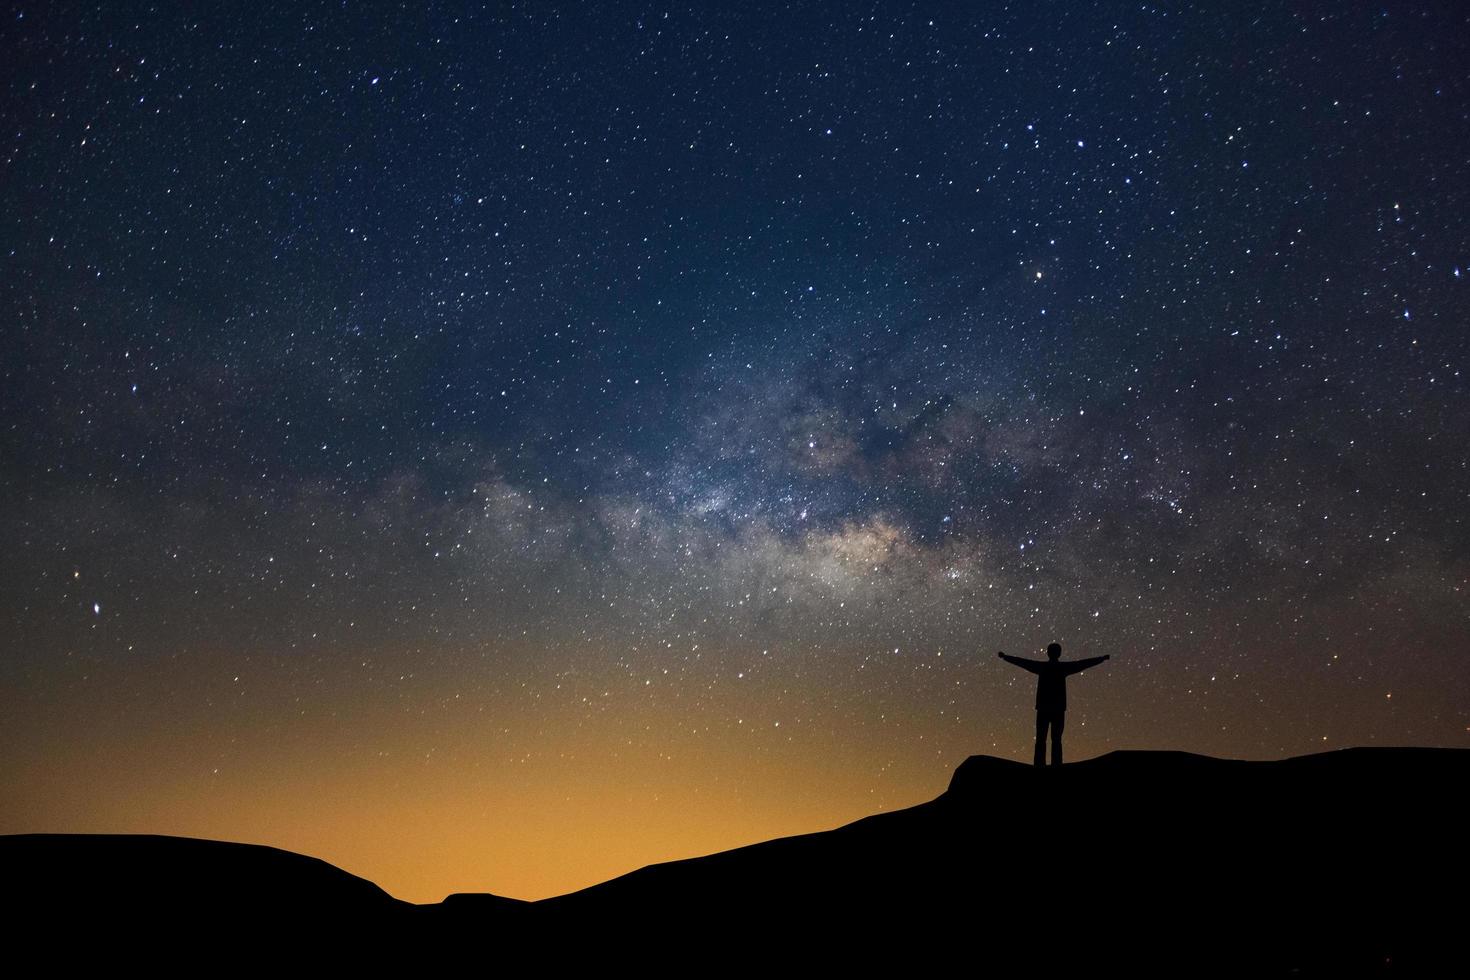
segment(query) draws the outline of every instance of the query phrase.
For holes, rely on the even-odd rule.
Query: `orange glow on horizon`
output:
[[[465,692],[430,678],[408,699],[392,688],[339,685],[311,704],[257,682],[233,702],[234,675],[219,681],[211,712],[178,711],[177,676],[159,671],[152,687],[98,672],[62,697],[21,699],[7,724],[24,733],[0,759],[0,833],[61,832],[166,834],[266,844],[323,859],[408,901],[426,903],[466,890],[532,900],[573,891],[642,867],[791,835],[830,829],[872,814],[926,802],[943,792],[954,769],[971,753],[1029,759],[1034,688],[1020,673],[1000,672],[987,656],[899,657],[855,675],[875,692],[846,693],[844,676],[809,677],[801,660],[750,668],[714,649],[702,696],[617,668],[561,672],[559,681],[523,686],[502,676],[498,690]],[[1321,750],[1315,734],[1266,744],[1255,688],[1182,676],[1159,687],[1169,697],[1152,701],[1125,653],[1077,684],[1066,730],[1070,760],[1079,760],[1118,748],[1176,748],[1238,758],[1270,758]],[[1330,745],[1369,744],[1417,701],[1404,692],[1389,701],[1375,684],[1350,714],[1324,689],[1319,706],[1292,695],[1299,717],[1346,717],[1358,725],[1333,731]]]

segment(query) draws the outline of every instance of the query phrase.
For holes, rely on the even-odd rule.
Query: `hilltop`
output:
[[[368,936],[374,950],[469,964],[491,944],[498,955],[638,963],[671,969],[690,960],[753,965],[779,959],[837,964],[954,962],[971,969],[1116,965],[1136,969],[1267,974],[1404,973],[1460,960],[1457,905],[1437,896],[1464,886],[1467,852],[1455,797],[1470,777],[1470,750],[1351,749],[1273,762],[1239,762],[1171,752],[1122,752],[1049,770],[977,755],[965,761],[936,800],[838,828],[645,868],[574,893],[530,904],[487,895],[452,895],[438,905],[412,906],[322,861],[264,847],[177,838],[33,835],[0,838],[13,901],[37,924],[71,923],[89,930],[150,931],[183,947],[248,933],[260,949],[278,941],[331,947],[347,956]]]

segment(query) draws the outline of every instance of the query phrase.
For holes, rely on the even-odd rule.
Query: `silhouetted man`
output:
[[[1001,658],[1039,676],[1036,701],[1037,719],[1034,765],[1041,766],[1045,764],[1045,744],[1048,728],[1051,732],[1052,746],[1052,766],[1062,765],[1062,748],[1061,741],[1064,725],[1066,706],[1066,676],[1089,668],[1109,659],[1108,655],[1069,662],[1060,661],[1061,648],[1059,643],[1051,643],[1047,649],[1048,661],[1031,660],[998,653]]]

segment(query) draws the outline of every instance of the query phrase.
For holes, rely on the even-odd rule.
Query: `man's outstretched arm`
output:
[[[1087,658],[1068,663],[1068,674],[1080,672],[1110,659],[1110,655],[1105,655],[1099,657]]]
[[[1033,673],[1038,673],[1040,669],[1044,666],[1045,662],[1026,659],[1009,655],[999,652],[999,657],[1010,663],[1022,668]]]

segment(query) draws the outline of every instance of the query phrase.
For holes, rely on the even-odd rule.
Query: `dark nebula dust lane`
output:
[[[932,798],[968,754],[1030,758],[1034,681],[994,653],[1113,658],[1070,684],[1067,758],[1144,747],[1263,759],[1351,745],[1470,746],[1470,553],[1466,359],[1470,322],[1470,14],[1460,5],[1069,5],[677,6],[274,4],[215,11],[113,3],[12,6],[0,26],[0,501],[0,832],[170,833],[263,843],[320,856],[413,901],[471,889],[539,898],[659,861],[819,828]]]

